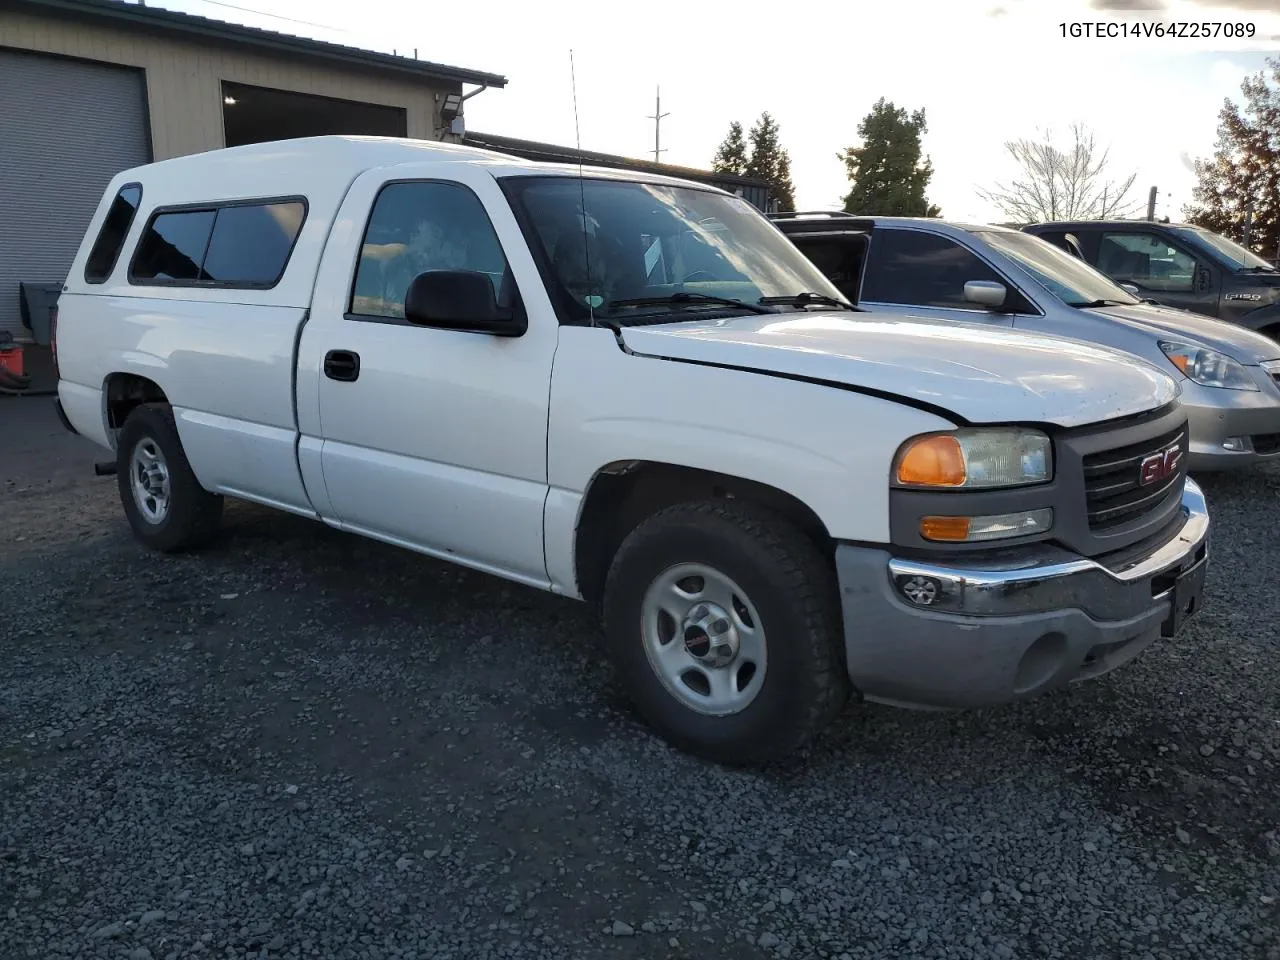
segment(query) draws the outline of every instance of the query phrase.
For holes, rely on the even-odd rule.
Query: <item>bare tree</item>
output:
[[[999,183],[988,189],[977,189],[978,195],[997,206],[1009,217],[1022,223],[1062,220],[1103,219],[1129,216],[1139,204],[1127,197],[1138,175],[1134,173],[1120,181],[1106,179],[1110,149],[1098,150],[1094,134],[1081,124],[1071,126],[1071,145],[1065,148],[1056,147],[1051,131],[1042,131],[1038,140],[1021,139],[1004,144],[1019,166],[1020,176],[1007,184]]]

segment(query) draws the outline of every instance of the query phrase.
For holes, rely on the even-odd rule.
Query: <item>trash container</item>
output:
[[[0,383],[12,378],[22,378],[24,374],[24,367],[22,346],[14,341],[11,334],[7,331],[0,331]],[[7,373],[11,376],[7,378],[3,375]]]
[[[51,317],[63,287],[62,282],[20,282],[21,312],[22,321],[32,332],[32,337],[36,344],[49,347],[51,338]]]

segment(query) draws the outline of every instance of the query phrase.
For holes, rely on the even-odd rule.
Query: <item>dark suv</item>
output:
[[[1137,296],[1238,324],[1280,339],[1280,270],[1239,244],[1203,228],[1184,224],[1126,220],[1042,222],[1021,228],[1083,259],[1119,283],[1135,289]]]

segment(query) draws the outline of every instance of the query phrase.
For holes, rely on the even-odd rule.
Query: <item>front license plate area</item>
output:
[[[1207,557],[1179,575],[1171,592],[1171,609],[1169,617],[1162,626],[1162,635],[1168,639],[1177,636],[1189,621],[1198,613],[1201,606],[1207,571]]]

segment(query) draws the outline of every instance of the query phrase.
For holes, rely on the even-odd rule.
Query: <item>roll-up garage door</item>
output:
[[[8,330],[16,337],[31,336],[21,321],[19,283],[62,283],[81,239],[108,182],[118,171],[150,161],[144,74],[140,70],[0,49],[0,331]]]

